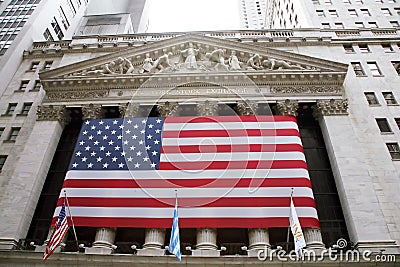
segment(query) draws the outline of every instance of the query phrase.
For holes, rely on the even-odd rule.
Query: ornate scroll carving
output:
[[[240,114],[241,115],[255,115],[257,111],[258,105],[257,103],[247,100],[246,101],[238,103],[237,108],[238,106],[238,110]]]
[[[139,109],[139,105],[135,103],[128,103],[124,104],[121,104],[117,107],[119,107],[120,116],[123,118],[124,117],[130,118],[131,117],[135,117],[138,115]]]
[[[298,101],[296,100],[292,100],[286,99],[288,100],[277,102],[276,109],[277,113],[280,115],[290,115],[297,116],[298,105]]]
[[[77,91],[57,92],[49,92],[46,94],[48,99],[51,100],[63,100],[78,99],[82,99],[91,98],[89,99],[96,98],[102,98],[108,96],[108,92],[107,90],[95,91],[88,91],[80,90],[82,91]]]
[[[322,94],[329,93],[340,94],[343,90],[341,86],[319,85],[307,85],[303,86],[275,86],[271,87],[271,91],[272,93],[293,94]]]
[[[217,115],[218,108],[218,104],[214,102],[211,102],[207,100],[208,101],[201,102],[197,104],[197,106],[198,114],[202,116],[213,116]]]
[[[348,103],[347,99],[332,99],[330,100],[317,100],[317,103],[314,109],[314,116],[318,117],[321,116],[342,115],[348,115]]]
[[[64,126],[69,120],[69,116],[68,112],[65,107],[66,106],[51,106],[53,105],[45,106],[42,105],[37,107],[37,121],[59,121],[62,126]]]
[[[169,116],[173,113],[177,111],[178,105],[177,103],[171,103],[167,101],[165,104],[160,104],[157,106],[157,110],[160,114],[162,116]]]
[[[86,105],[82,106],[82,109],[83,119],[92,119],[101,118],[103,114],[103,111],[101,105],[89,104],[90,105]]]

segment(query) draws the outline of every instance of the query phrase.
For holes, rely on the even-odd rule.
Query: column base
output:
[[[161,256],[165,255],[165,249],[157,248],[145,248],[137,251],[137,255],[140,256]]]
[[[195,249],[197,250],[192,250],[192,256],[203,257],[219,257],[220,255],[220,251],[218,250],[213,250],[199,249]]]
[[[112,248],[102,247],[92,247],[90,248],[86,248],[85,250],[85,254],[111,254],[113,253],[113,249]]]
[[[390,240],[386,241],[360,241],[355,244],[355,249],[356,249],[362,252],[366,251],[370,251],[374,253],[393,254],[399,254],[400,252],[400,246],[393,240]]]
[[[46,245],[42,245],[40,246],[36,246],[35,248],[35,252],[40,252],[44,253],[46,249]],[[59,247],[55,249],[54,253],[60,253],[61,251],[61,247]]]
[[[9,238],[1,238],[0,241],[0,250],[7,250],[22,249],[22,247],[18,240],[13,239]]]

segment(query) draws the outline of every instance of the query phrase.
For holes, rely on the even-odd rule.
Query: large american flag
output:
[[[216,116],[212,117],[166,117],[99,119],[92,119],[84,121],[63,186],[67,194],[74,222],[76,226],[110,227],[169,228],[175,201],[175,189],[179,194],[180,228],[255,228],[288,227],[290,211],[290,194],[294,187],[293,199],[302,227],[319,227],[315,203],[297,124],[295,117],[291,116]],[[60,194],[56,215],[61,207],[64,195]]]

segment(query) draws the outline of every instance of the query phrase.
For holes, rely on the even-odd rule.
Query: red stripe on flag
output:
[[[274,145],[266,144],[245,144],[241,145],[193,145],[171,146],[162,146],[162,153],[200,153],[223,152],[300,152],[304,153],[302,146],[298,144],[278,144]]]
[[[218,178],[186,179],[133,179],[135,178],[129,179],[103,179],[66,179],[63,185],[63,188],[183,188],[181,187],[190,188],[196,188],[200,187],[205,188],[218,188],[222,187],[233,188],[249,188],[256,184],[259,187],[307,187],[311,188],[311,184],[309,178]]]
[[[179,228],[202,228],[206,225],[211,228],[264,228],[287,227],[289,226],[289,217],[277,217],[275,218],[199,218],[179,218]],[[171,228],[171,218],[120,218],[98,217],[74,217],[74,223],[77,225],[91,227],[118,227],[141,228]],[[302,228],[320,228],[318,219],[301,217],[299,218]]]
[[[210,198],[179,198],[179,207],[191,207],[195,208],[200,206],[203,207],[282,207],[290,205],[290,197],[239,197],[233,198],[229,197],[219,198],[220,199]],[[68,200],[71,207],[77,206],[94,207],[148,207],[149,209],[154,208],[169,208],[175,206],[175,198],[103,198],[99,197],[95,198],[85,197],[69,197]],[[293,199],[296,207],[315,207],[315,202],[312,198],[304,197],[295,197]],[[63,200],[59,199],[57,206],[61,206]]]
[[[277,169],[300,168],[307,169],[307,165],[305,161],[297,160],[280,160],[272,161],[266,160],[268,161],[220,161],[210,162],[206,161],[196,162],[160,162],[159,167],[160,170],[200,170],[223,169]]]
[[[209,117],[205,116],[201,117],[188,117],[165,117],[164,123],[201,123],[208,122],[206,123],[213,122],[217,123],[226,122],[288,122],[286,121],[298,122],[294,116],[227,116]]]
[[[250,136],[300,136],[299,131],[295,129],[239,129],[229,130],[225,129],[217,130],[187,130],[183,129],[179,131],[163,131],[163,138],[189,138],[202,137],[206,138],[217,137],[236,137],[241,136],[245,137]]]

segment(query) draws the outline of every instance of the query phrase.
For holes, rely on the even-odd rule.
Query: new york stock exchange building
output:
[[[287,30],[269,31],[208,32],[75,37],[70,41],[33,43],[31,50],[25,51],[22,63],[0,100],[1,153],[0,224],[0,266],[169,266],[181,264],[164,248],[169,245],[175,200],[178,204],[182,262],[188,266],[282,266],[282,258],[289,264],[307,266],[382,266],[376,260],[393,257],[387,266],[395,266],[399,260],[400,228],[400,149],[398,71],[400,37],[393,32],[366,30],[361,33],[354,31]],[[279,250],[288,253],[294,249],[293,236],[288,230],[291,198],[297,212],[306,243],[305,250],[314,251],[320,258],[316,261],[291,261],[285,256],[278,258]],[[43,253],[52,233],[55,220],[67,196],[69,228],[60,248],[43,264]],[[335,249],[334,255],[349,252],[368,255],[352,262],[333,260],[321,252]],[[390,54],[379,50],[382,41],[391,44],[393,50]],[[259,250],[276,253],[262,262]],[[361,45],[369,45],[372,53],[360,54]]]

